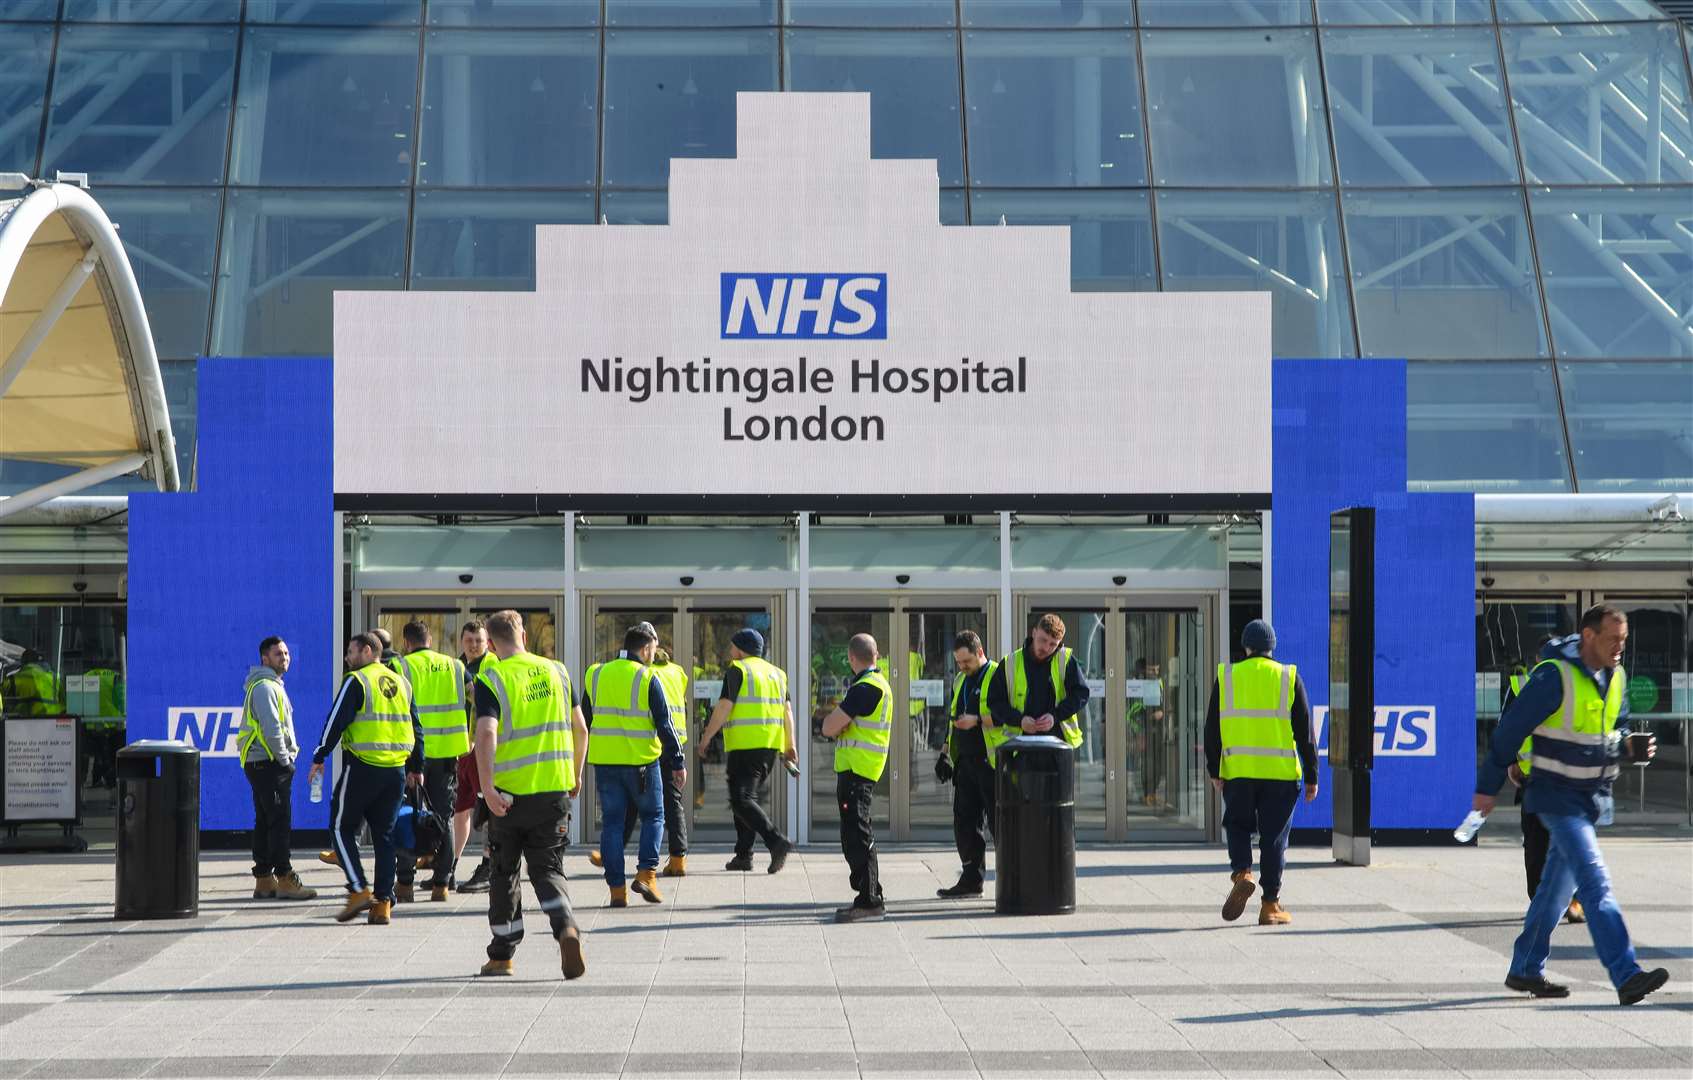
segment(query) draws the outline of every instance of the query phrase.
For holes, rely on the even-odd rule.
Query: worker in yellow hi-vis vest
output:
[[[837,802],[840,808],[841,842],[855,896],[852,905],[837,910],[834,921],[842,923],[881,921],[886,911],[874,838],[872,807],[875,786],[884,773],[889,753],[894,706],[893,690],[878,666],[878,646],[872,635],[860,632],[848,641],[848,659],[854,677],[839,703],[822,722],[821,735],[835,740],[834,765],[837,776]]]

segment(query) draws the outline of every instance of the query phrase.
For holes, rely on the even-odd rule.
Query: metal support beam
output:
[[[138,471],[148,464],[149,459],[146,454],[137,453],[124,456],[107,464],[80,471],[0,501],[0,519],[5,519],[58,497],[75,493],[104,482]]]

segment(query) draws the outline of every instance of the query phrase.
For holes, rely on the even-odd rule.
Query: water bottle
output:
[[[310,788],[310,801],[313,803],[321,803],[323,800],[323,777],[321,772],[312,777]]]
[[[798,779],[801,775],[800,770],[796,762],[785,757],[781,759],[786,770],[792,778]]]
[[[1597,797],[1599,812],[1596,826],[1611,826],[1614,822],[1614,798],[1612,793],[1600,793]]]
[[[1486,821],[1486,817],[1480,811],[1472,810],[1458,827],[1453,832],[1454,839],[1461,843],[1466,843],[1474,839]]]

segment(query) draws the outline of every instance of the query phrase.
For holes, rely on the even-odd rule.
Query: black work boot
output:
[[[937,896],[944,898],[959,898],[980,897],[983,893],[983,878],[965,871],[955,885],[937,890]]]
[[[724,866],[727,871],[736,871],[749,872],[754,868],[751,853],[744,854],[738,853]]]
[[[478,865],[470,877],[456,887],[459,893],[477,893],[489,891],[490,885],[491,865],[485,857]]]

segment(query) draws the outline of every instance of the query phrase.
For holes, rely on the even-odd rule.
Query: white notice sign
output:
[[[8,822],[31,821],[70,821],[76,817],[76,720],[68,718],[7,718],[4,723],[4,819]]]
[[[1094,700],[1098,700],[1103,698],[1105,691],[1105,679],[1088,678],[1084,680],[1089,690],[1090,698]]]
[[[911,679],[909,696],[911,701],[921,701],[930,706],[941,706],[946,704],[945,681],[940,679]]]
[[[694,696],[696,700],[702,700],[715,701],[720,698],[724,680],[720,679],[701,679],[694,682]]]
[[[1126,683],[1126,698],[1130,700],[1138,700],[1149,706],[1162,704],[1162,686],[1160,680],[1152,679],[1128,679]]]

